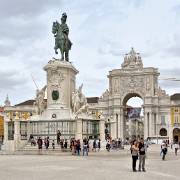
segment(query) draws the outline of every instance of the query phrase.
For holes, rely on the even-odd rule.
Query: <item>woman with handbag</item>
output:
[[[133,172],[134,172],[138,171],[136,169],[136,162],[138,158],[138,152],[139,150],[138,145],[136,140],[133,141],[132,150],[132,166]]]

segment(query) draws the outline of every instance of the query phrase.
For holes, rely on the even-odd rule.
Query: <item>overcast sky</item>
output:
[[[70,60],[79,71],[77,78],[77,86],[83,83],[83,92],[87,97],[100,96],[108,87],[108,80],[107,76],[110,70],[120,68],[123,61],[124,54],[128,53],[133,46],[136,52],[140,53],[143,61],[144,67],[154,67],[159,68],[160,77],[174,77],[180,80],[180,0],[97,0],[63,0],[45,0],[0,0],[0,62],[1,66],[0,71],[0,105],[4,105],[7,93],[12,105],[34,98],[36,88],[30,74],[32,74],[40,89],[46,84],[46,73],[42,69],[52,57],[60,58],[54,52],[54,37],[52,33],[52,23],[56,20],[60,21],[61,16],[64,11],[68,14],[67,23],[70,30],[69,37],[73,44],[70,54]],[[180,82],[159,81],[159,85],[170,95],[180,91]]]

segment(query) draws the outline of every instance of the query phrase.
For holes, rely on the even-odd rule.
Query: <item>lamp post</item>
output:
[[[159,133],[158,126],[160,124],[156,123],[156,134],[157,138],[156,136],[157,140],[157,146],[158,144],[158,131]]]
[[[110,130],[111,126],[110,128],[110,119],[107,119],[109,120],[105,122],[105,129],[106,127],[105,132],[106,139],[110,137],[110,132],[111,134]]]

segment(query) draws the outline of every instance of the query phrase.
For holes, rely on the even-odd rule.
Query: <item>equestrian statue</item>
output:
[[[68,39],[69,29],[66,23],[67,16],[66,13],[63,13],[61,19],[61,25],[58,21],[54,22],[53,21],[52,32],[54,34],[55,40],[55,45],[54,50],[55,48],[55,53],[58,54],[57,48],[58,49],[59,47],[61,54],[61,58],[60,60],[64,61],[64,54],[65,56],[65,61],[69,61],[69,51],[71,48],[72,44],[69,38]]]

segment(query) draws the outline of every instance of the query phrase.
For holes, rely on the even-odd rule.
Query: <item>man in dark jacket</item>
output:
[[[40,136],[37,142],[38,146],[38,154],[41,155],[42,155],[42,148],[43,142],[41,138]]]
[[[142,167],[142,171],[146,172],[145,171],[145,147],[144,140],[145,139],[141,138],[141,142],[139,144],[139,171],[141,171],[141,167]]]

